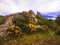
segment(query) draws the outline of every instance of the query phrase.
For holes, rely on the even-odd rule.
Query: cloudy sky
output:
[[[53,17],[52,12],[55,13],[53,12],[58,12],[59,14],[60,10],[60,0],[0,0],[0,15],[2,15],[14,13],[24,11],[33,10],[34,12],[38,11],[44,14],[46,13],[47,15],[51,16],[52,15]],[[50,12],[50,13],[49,14],[49,12]],[[55,16],[56,16],[56,15],[55,14]]]

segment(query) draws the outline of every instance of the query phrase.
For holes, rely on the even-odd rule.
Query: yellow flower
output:
[[[12,32],[8,32],[8,34],[12,34]]]
[[[12,32],[9,33],[12,34]]]
[[[6,32],[9,34],[11,32]]]
[[[29,27],[31,30],[32,31],[36,30],[36,25],[30,23],[26,26]]]
[[[19,33],[18,29],[17,31],[16,29],[15,33]]]
[[[16,27],[17,29],[21,29],[17,26]]]

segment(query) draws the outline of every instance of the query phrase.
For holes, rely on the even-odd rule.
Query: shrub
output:
[[[22,34],[21,30],[18,26],[12,25],[6,30],[7,35],[10,36],[20,36]]]
[[[56,26],[55,29],[55,33],[58,35],[60,35],[60,26]]]
[[[35,33],[36,31],[36,25],[29,23],[27,26],[28,29],[30,33]]]
[[[60,30],[55,33],[58,35],[60,35]]]
[[[55,20],[58,25],[60,25],[60,16],[59,14],[56,18],[56,20]]]
[[[4,23],[5,23],[5,20],[4,16],[0,16],[0,25]]]

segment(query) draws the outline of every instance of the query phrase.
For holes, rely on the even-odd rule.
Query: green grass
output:
[[[40,34],[33,34],[31,35],[23,35],[22,37],[14,38],[13,38],[9,40],[2,40],[1,38],[0,42],[1,40],[1,45],[60,45],[60,36],[55,35],[51,36],[53,35]]]

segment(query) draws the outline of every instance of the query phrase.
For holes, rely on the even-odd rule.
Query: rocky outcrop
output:
[[[0,25],[0,36],[2,37],[6,35],[5,32],[6,34],[6,30],[9,26],[10,25],[12,24],[12,18],[14,17],[10,16],[12,17],[7,17],[7,18],[4,24]]]
[[[5,34],[6,30],[9,26],[13,24],[12,21],[12,20],[15,16],[15,19],[17,17],[22,18],[26,17],[24,18],[28,17],[32,22],[34,20],[36,23],[38,20],[36,17],[36,16],[32,10],[31,10],[27,12],[24,11],[20,13],[11,14],[7,16],[5,16],[6,19],[4,20],[6,20],[4,24],[0,25],[0,36],[6,35]],[[37,14],[37,15],[41,15],[38,11]]]

